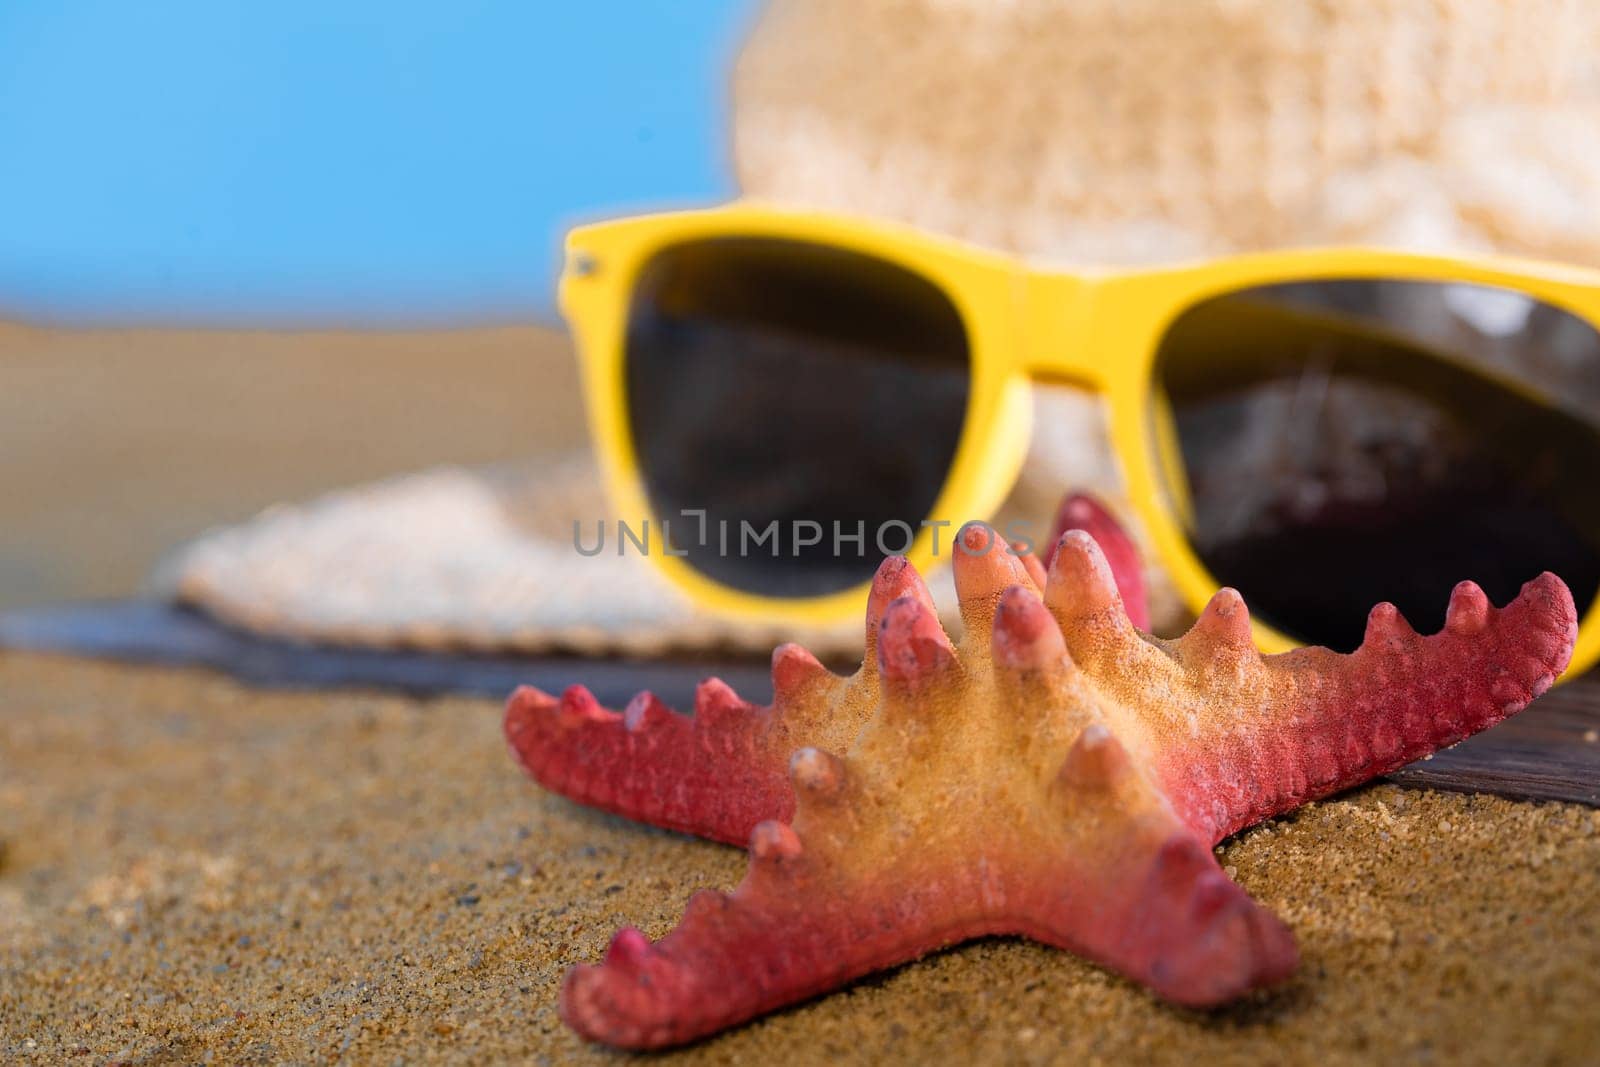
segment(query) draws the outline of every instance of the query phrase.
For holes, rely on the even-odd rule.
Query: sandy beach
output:
[[[583,1044],[558,1022],[555,994],[566,966],[597,957],[616,926],[635,922],[654,938],[669,930],[693,890],[736,884],[743,854],[581,809],[525,780],[504,751],[496,701],[407,699],[354,692],[303,694],[255,692],[204,672],[122,667],[51,657],[4,655],[0,669],[0,1059],[36,1063],[615,1062],[615,1055]],[[1066,953],[1002,938],[958,947],[674,1054],[686,1062],[1255,1062],[1582,1063],[1600,1054],[1600,811],[1377,786],[1301,810],[1227,843],[1221,861],[1246,888],[1288,920],[1301,941],[1302,967],[1290,985],[1213,1015],[1178,1010]]]

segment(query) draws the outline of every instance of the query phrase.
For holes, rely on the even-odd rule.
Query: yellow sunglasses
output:
[[[1186,605],[1197,612],[1221,583],[1240,587],[1257,611],[1257,641],[1271,652],[1309,642],[1351,645],[1372,602],[1394,599],[1424,629],[1457,579],[1474,578],[1501,602],[1540,570],[1554,570],[1570,584],[1584,617],[1570,674],[1600,659],[1600,503],[1590,491],[1600,454],[1600,271],[1495,257],[1468,259],[1368,249],[1310,249],[1254,254],[1154,270],[1059,272],[898,225],[742,202],[713,209],[643,216],[578,227],[569,234],[559,299],[578,346],[591,428],[613,503],[625,522],[667,524],[649,554],[668,578],[706,608],[765,622],[831,623],[858,616],[861,595],[883,553],[902,552],[923,569],[952,550],[955,526],[992,516],[1017,480],[1031,434],[1031,382],[1059,382],[1100,393],[1131,505]]]

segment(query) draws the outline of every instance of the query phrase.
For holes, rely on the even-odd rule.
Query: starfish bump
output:
[[[1046,567],[1051,562],[1062,535],[1071,530],[1082,530],[1092,536],[1108,561],[1130,621],[1141,630],[1150,630],[1150,615],[1140,553],[1132,538],[1098,499],[1090,493],[1068,493],[1058,508],[1053,522],[1052,549],[1045,561]]]
[[[1183,1005],[1213,1005],[1288,976],[1298,956],[1291,931],[1226,877],[1211,852],[1215,841],[1246,825],[1385,772],[1508,716],[1550,685],[1570,657],[1577,619],[1570,593],[1550,574],[1531,581],[1512,604],[1497,610],[1469,583],[1456,589],[1443,632],[1423,638],[1386,606],[1375,608],[1363,648],[1345,657],[1317,648],[1264,657],[1250,644],[1247,613],[1237,593],[1223,589],[1184,638],[1161,642],[1132,627],[1105,558],[1087,534],[1074,530],[1058,546],[1043,588],[998,555],[956,563],[965,634],[959,648],[941,630],[924,588],[902,561],[885,567],[901,594],[868,607],[876,636],[872,658],[855,679],[826,681],[830,704],[868,710],[854,738],[832,747],[802,746],[787,763],[794,817],[763,819],[750,832],[750,868],[736,891],[697,893],[676,929],[654,945],[633,928],[618,932],[601,963],[571,970],[561,992],[563,1019],[588,1038],[636,1049],[680,1044],[961,940],[989,934],[1019,934],[1079,953]],[[578,700],[563,716],[582,723],[595,715]]]

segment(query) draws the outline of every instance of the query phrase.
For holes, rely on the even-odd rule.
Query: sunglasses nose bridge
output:
[[[1099,389],[1104,385],[1090,346],[1091,322],[1097,284],[1092,278],[1061,273],[1036,272],[1028,275],[1021,289],[1020,324],[1020,358],[1023,370],[1036,379],[1063,382],[1089,389]]]

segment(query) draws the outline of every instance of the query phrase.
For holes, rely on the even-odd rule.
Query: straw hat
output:
[[[732,141],[739,183],[749,195],[913,223],[1044,262],[1075,264],[1154,262],[1297,244],[1370,243],[1437,250],[1498,250],[1600,265],[1600,4],[1555,0],[776,0],[760,18],[734,68]],[[208,536],[172,561],[161,587],[255,630],[380,645],[655,651],[717,645],[764,649],[781,637],[802,637],[828,652],[860,647],[857,625],[826,633],[758,630],[706,617],[637,558],[571,565],[571,515],[602,509],[592,465],[582,460],[515,472],[441,471],[357,489]],[[1034,441],[1023,477],[1001,517],[1044,521],[1065,488],[1097,488],[1115,504],[1121,487],[1095,399],[1057,388],[1038,388]],[[1148,575],[1156,623],[1171,625],[1183,611],[1160,574]]]

